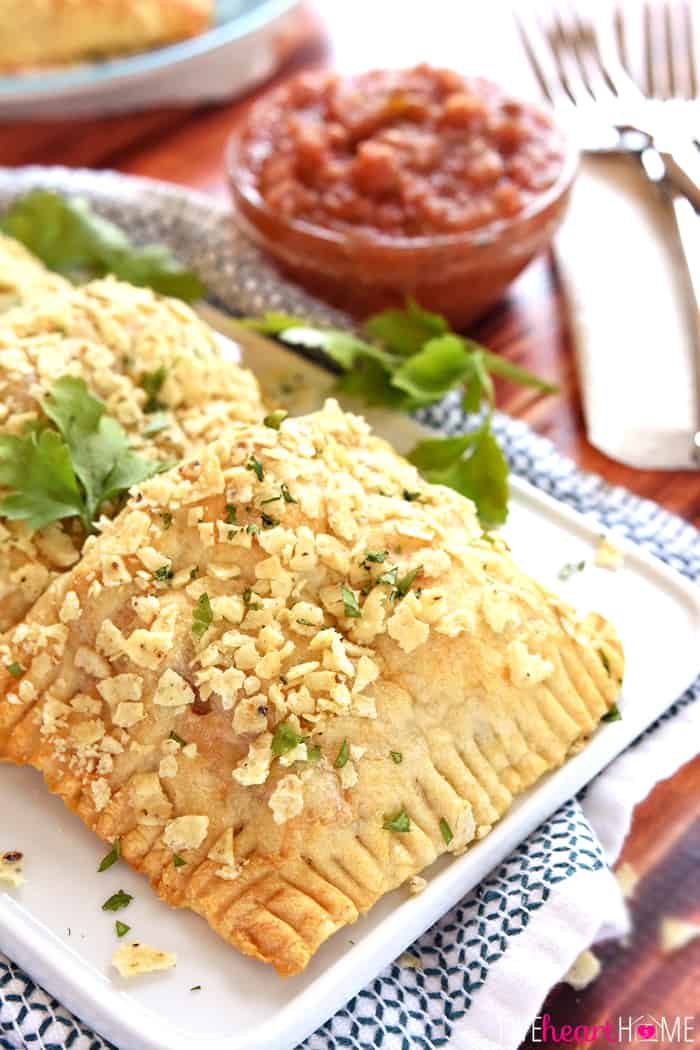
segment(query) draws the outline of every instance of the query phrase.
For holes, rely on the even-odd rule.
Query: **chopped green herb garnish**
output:
[[[269,528],[275,527],[280,524],[280,519],[276,518],[265,511],[261,511],[261,518],[264,527]]]
[[[119,920],[115,920],[115,928],[117,937],[120,938],[126,935],[130,931],[131,927],[124,923]]]
[[[392,760],[395,764],[401,764],[403,759],[402,752],[396,751],[390,751],[390,755]]]
[[[585,560],[575,563],[568,563],[564,564],[557,574],[558,579],[565,582],[574,575],[583,571],[586,564]]]
[[[398,832],[406,832],[410,831],[410,819],[404,808],[392,817],[384,819],[383,829]]]
[[[301,625],[307,626],[313,628],[318,626],[309,620],[304,618],[297,618],[296,622]]]
[[[190,988],[190,991],[193,992],[201,991],[203,986],[199,985],[195,985]]]
[[[162,431],[171,425],[173,421],[169,413],[165,411],[156,411],[150,414],[149,419],[142,431],[143,436],[151,436]]]
[[[178,868],[184,866],[186,863],[185,859],[178,854],[174,854],[173,859],[173,863],[174,867]]]
[[[403,493],[403,499],[409,502],[419,501],[421,498],[421,493],[418,491],[410,491],[404,488]]]
[[[291,726],[286,722],[282,722],[277,725],[274,732],[271,747],[273,755],[278,757],[287,753],[299,745],[302,741],[302,736],[293,730]]]
[[[249,523],[246,527],[246,533],[254,535],[260,534],[262,528],[258,524],[254,523]]]
[[[154,580],[161,582],[166,582],[172,580],[174,576],[174,573],[170,565],[163,565],[156,570],[153,574]]]
[[[164,512],[160,515],[163,525],[164,529],[169,529],[172,524],[173,517],[171,512]]]
[[[621,713],[617,704],[614,704],[602,717],[601,721],[608,722],[614,722],[622,719]]]
[[[322,755],[321,747],[318,745],[307,745],[307,761],[312,762],[317,762],[321,759]]]
[[[612,674],[611,673],[611,668],[608,656],[604,650],[601,648],[597,650],[604,668],[608,675]]]
[[[385,584],[393,586],[397,583],[398,573],[398,566],[394,566],[382,573],[377,577],[375,582],[379,584]]]
[[[205,591],[199,598],[192,614],[192,633],[198,638],[202,637],[213,621],[213,612],[208,594]]]
[[[161,366],[153,371],[144,373],[141,377],[140,385],[147,395],[147,401],[144,407],[144,411],[149,414],[163,410],[166,407],[159,401],[157,397],[167,377],[167,371],[165,366]]]
[[[260,505],[263,506],[267,505],[271,503],[280,501],[282,498],[281,494],[280,496],[271,497],[267,499],[261,501]]]
[[[291,504],[295,504],[298,502],[290,493],[287,484],[283,482],[281,485],[281,491],[282,497],[285,503]]]
[[[0,502],[0,514],[12,520],[25,520],[31,529],[39,529],[53,521],[75,516],[79,517],[87,531],[91,531],[101,504],[120,495],[132,486],[167,468],[167,462],[148,460],[130,449],[127,435],[117,420],[105,414],[105,403],[92,395],[82,379],[67,374],[56,381],[40,403],[50,422],[40,422],[28,427],[23,435],[0,434],[0,482],[9,492]]]
[[[278,409],[265,416],[263,422],[265,426],[275,430],[279,430],[282,422],[287,418],[288,412],[283,409]]]
[[[361,567],[368,568],[368,563],[379,564],[383,564],[389,553],[389,550],[383,550],[373,551],[367,550],[361,563]]]
[[[117,837],[114,842],[112,848],[107,855],[103,858],[98,867],[98,872],[103,872],[111,867],[120,858],[120,841]]]
[[[133,896],[120,889],[120,890],[107,899],[102,906],[102,911],[117,911],[127,907],[129,903],[133,900]]]
[[[15,661],[6,666],[7,671],[14,677],[18,678],[21,677],[24,672],[23,667],[19,663]]]
[[[252,600],[254,596],[255,598],[260,597],[252,589],[251,587],[246,587],[243,592],[243,600],[246,606],[251,609],[257,610],[262,608],[262,604]]]
[[[362,616],[362,611],[357,601],[357,597],[351,588],[344,584],[341,587],[341,593],[344,606],[345,616],[351,618],[358,618]]]
[[[172,730],[169,735],[168,739],[172,740],[178,744],[182,747],[186,746],[186,742],[176,731]]]
[[[334,761],[334,768],[338,769],[342,768],[346,765],[349,758],[349,743],[347,737],[343,740],[343,742]]]
[[[225,507],[225,523],[231,525],[236,524],[237,509],[235,505],[228,502]]]
[[[439,824],[440,829],[444,842],[448,847],[454,836],[449,824],[444,817],[440,819]]]
[[[403,598],[409,591],[416,578],[423,570],[423,566],[421,565],[407,573],[399,580],[391,594],[391,600],[397,600]]]
[[[196,579],[199,573],[199,568],[200,567],[196,566],[191,569],[189,574],[189,578],[193,580]]]
[[[255,456],[251,455],[246,465],[246,469],[253,471],[259,481],[262,481],[264,477],[264,470],[263,465]]]

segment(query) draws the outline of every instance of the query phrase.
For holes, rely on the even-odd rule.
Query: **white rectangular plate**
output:
[[[513,479],[511,511],[506,533],[519,564],[582,608],[596,608],[617,625],[626,649],[627,669],[621,703],[622,721],[602,725],[585,750],[539,782],[514,805],[490,835],[458,859],[440,860],[428,871],[428,888],[415,898],[399,890],[384,897],[368,915],[324,944],[302,976],[281,980],[272,969],[237,954],[192,913],[171,911],[122,861],[101,875],[95,870],[106,849],[55,797],[48,795],[36,771],[0,765],[0,849],[21,850],[26,856],[27,883],[16,891],[0,893],[0,947],[72,1011],[124,1050],[289,1050],[319,1026],[460,899],[541,822],[604,767],[679,696],[697,675],[700,632],[700,591],[642,550],[627,546],[624,567],[615,573],[591,566],[598,532],[592,523],[517,479]],[[121,887],[135,899],[119,917],[130,924],[132,937],[178,954],[175,970],[126,982],[109,965],[116,943],[113,914],[100,911],[103,901]],[[244,357],[260,376],[293,372],[305,378],[303,395],[310,404],[328,384],[327,374],[277,348],[251,340]],[[415,439],[417,426],[409,420],[391,421],[379,415],[372,422],[399,446]],[[562,564],[586,558],[589,567],[563,585],[556,580]]]

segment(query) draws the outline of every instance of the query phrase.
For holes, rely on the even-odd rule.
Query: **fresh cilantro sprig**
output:
[[[92,395],[82,379],[67,375],[58,380],[40,402],[48,420],[33,423],[22,435],[0,434],[0,485],[10,491],[0,502],[0,513],[9,519],[26,520],[30,528],[38,529],[55,520],[77,516],[89,532],[102,504],[164,469],[168,464],[146,459],[130,449],[127,436],[119,422],[106,414],[104,403]]]
[[[491,428],[494,405],[494,375],[550,393],[557,387],[469,339],[450,330],[447,320],[409,300],[404,309],[389,309],[368,318],[361,336],[342,330],[311,326],[304,320],[275,312],[244,322],[251,328],[276,336],[289,345],[321,351],[342,371],[338,390],[371,406],[380,405],[399,411],[412,411],[434,403],[456,388],[461,391],[464,411],[481,415],[475,428],[458,437],[429,439],[418,444],[408,457],[429,481],[453,488],[473,500],[485,525],[500,525],[507,516],[508,486],[508,464]]]
[[[160,293],[190,302],[204,295],[205,288],[198,275],[181,264],[164,245],[135,246],[118,226],[98,215],[84,198],[66,197],[51,190],[35,189],[18,197],[0,222],[0,229],[21,242],[49,268],[72,279],[86,280],[111,274],[134,285],[149,287]]]

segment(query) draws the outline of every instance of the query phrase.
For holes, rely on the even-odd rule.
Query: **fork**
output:
[[[693,139],[684,132],[685,145],[666,148],[663,142],[663,118],[673,103],[650,97],[658,93],[663,98],[697,98],[700,82],[693,42],[691,12],[687,0],[681,4],[666,0],[654,8],[646,1],[643,10],[643,43],[646,95],[627,72],[626,25],[621,5],[615,8],[613,25],[617,41],[605,37],[570,4],[560,0],[550,14],[548,26],[530,10],[529,15],[514,11],[525,50],[542,91],[555,109],[578,122],[583,152],[636,154],[648,179],[655,183],[670,203],[680,249],[685,263],[684,287],[689,313],[689,326],[695,349],[695,397],[698,415],[697,428],[691,439],[691,456],[700,465],[700,251],[698,247],[698,217],[693,209],[700,205],[700,156]],[[654,32],[655,16],[662,19],[662,33]],[[677,21],[680,9],[683,23],[681,32]]]
[[[700,153],[685,128],[680,127],[674,103],[657,100],[657,91],[667,100],[670,94],[695,97],[698,87],[697,61],[692,44],[692,14],[688,2],[674,3],[664,0],[663,13],[665,69],[659,59],[652,5],[644,4],[644,42],[647,95],[637,86],[620,59],[612,34],[604,34],[570,2],[558,2],[545,12],[520,5],[514,12],[524,48],[542,91],[554,108],[576,123],[583,151],[638,154],[652,147],[662,156],[667,176],[700,211]],[[626,41],[625,22],[621,4],[615,8],[614,24],[619,45],[624,49]],[[678,12],[682,9],[683,25],[678,27]]]

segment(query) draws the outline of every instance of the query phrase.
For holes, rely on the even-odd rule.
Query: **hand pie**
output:
[[[147,50],[198,34],[206,29],[210,23],[213,9],[213,0],[77,0],[0,0],[0,70],[8,71],[64,64]]]
[[[613,629],[597,614],[582,616],[516,568],[502,539],[484,537],[471,503],[452,490],[428,484],[365,425],[330,402],[319,414],[285,421],[279,429],[241,424],[235,437],[141,486],[118,517],[86,549],[78,566],[55,582],[0,651],[0,756],[40,768],[48,784],[103,840],[120,842],[121,856],[146,875],[164,901],[199,912],[229,943],[291,975],[303,969],[321,942],[445,852],[459,853],[487,833],[519,794],[583,743],[616,700],[624,667],[621,645]]]
[[[78,289],[54,275],[47,275],[56,287],[37,298],[30,294],[22,305],[0,315],[0,387],[2,402],[0,434],[22,434],[33,420],[45,418],[39,402],[56,380],[68,374],[80,376],[129,435],[133,449],[151,458],[177,459],[193,454],[223,432],[231,420],[258,421],[264,413],[254,375],[222,356],[215,334],[184,304],[112,279],[99,280]],[[76,562],[85,536],[76,518],[55,522],[34,533],[21,521],[10,522],[0,516],[0,632],[18,621],[48,584],[51,577]],[[21,269],[31,270],[33,259],[17,250]],[[12,254],[14,241],[0,242]],[[43,280],[39,263],[37,283]]]

